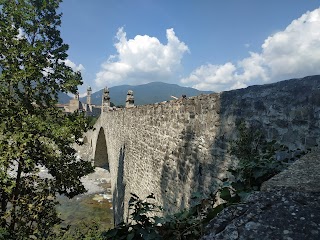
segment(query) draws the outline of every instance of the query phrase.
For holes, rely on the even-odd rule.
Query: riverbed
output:
[[[89,225],[95,223],[102,229],[108,229],[113,227],[113,219],[112,200],[110,178],[110,172],[102,168],[95,168],[95,172],[87,176],[82,178],[81,180],[87,190],[87,193],[77,196],[72,199],[62,196],[58,197],[60,204],[57,209],[61,217],[64,221],[62,225],[64,226],[68,225],[75,226],[81,226],[82,224]]]

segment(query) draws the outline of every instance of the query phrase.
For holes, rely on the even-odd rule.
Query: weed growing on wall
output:
[[[237,126],[238,134],[238,139],[232,142],[230,152],[238,158],[238,164],[236,168],[228,169],[232,176],[224,180],[224,188],[222,189],[223,193],[227,193],[226,187],[231,190],[228,192],[239,196],[241,200],[253,191],[259,191],[263,183],[289,166],[289,162],[293,160],[292,156],[294,151],[289,150],[287,146],[277,143],[275,140],[267,141],[261,130],[253,127],[247,127],[243,121]],[[278,153],[283,153],[284,157],[280,158]],[[304,154],[304,152],[300,152],[299,157]]]

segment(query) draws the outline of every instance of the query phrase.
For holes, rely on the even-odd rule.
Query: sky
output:
[[[61,28],[61,35],[65,43],[69,44],[67,64],[75,70],[81,71],[84,83],[79,89],[80,94],[84,94],[89,85],[95,92],[103,88],[126,84],[137,85],[157,81],[177,84],[203,90],[210,90],[218,92],[247,87],[251,85],[271,83],[282,80],[320,74],[320,0],[270,0],[266,1],[254,0],[64,0],[59,9],[63,14]]]

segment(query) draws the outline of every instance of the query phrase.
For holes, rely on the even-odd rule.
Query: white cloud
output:
[[[157,38],[146,35],[143,36],[139,35],[135,36],[134,39],[127,39],[126,34],[122,28],[119,28],[116,36],[117,42],[114,44],[117,51],[117,55],[111,55],[108,60],[101,65],[101,70],[96,75],[95,83],[100,87],[107,85],[114,85],[122,83],[133,83],[133,84],[167,79],[173,76],[177,71],[181,65],[181,60],[184,53],[189,51],[187,45],[177,38],[173,29],[167,29],[166,34],[168,41],[166,45],[162,44]]]
[[[307,12],[298,19],[293,21],[285,30],[267,38],[262,46],[262,55],[270,70],[270,77],[275,78],[284,76],[285,77],[309,75],[319,73],[320,67],[320,8],[311,12]]]
[[[204,65],[201,66],[192,72],[188,78],[185,78],[180,81],[183,83],[189,83],[191,82],[196,84],[192,87],[194,87],[201,90],[213,90],[218,91],[223,90],[224,86],[224,85],[232,83],[233,79],[234,72],[237,68],[231,63],[229,62],[223,65],[214,65],[210,64]]]
[[[242,83],[248,82],[253,79],[260,79],[264,81],[268,81],[269,79],[267,71],[267,66],[265,65],[265,61],[262,55],[257,53],[251,52],[250,53],[250,57],[244,59],[237,63],[237,66],[238,72],[234,74],[234,81],[239,81],[244,82]],[[241,71],[241,73],[237,73],[240,71]]]
[[[70,67],[74,70],[72,71],[78,71],[83,72],[85,69],[82,64],[76,65],[75,63],[68,59],[64,60],[59,60],[59,62],[64,62],[66,66]],[[54,72],[52,68],[47,67],[42,70],[42,73],[44,77],[45,77]],[[47,60],[50,61],[50,59]]]
[[[313,11],[305,13],[299,18],[291,22],[286,29],[268,37],[261,46],[261,53],[249,52],[250,56],[236,63],[228,63],[218,66],[209,64],[200,67],[193,71],[190,76],[181,80],[182,83],[192,83],[194,88],[203,89],[208,89],[218,91],[244,87],[248,85],[257,84],[276,81],[289,78],[301,77],[320,73],[320,8]]]
[[[64,61],[66,65],[67,66],[72,68],[74,72],[75,71],[81,71],[81,72],[85,70],[84,66],[82,64],[76,65],[75,63],[68,59],[64,60]]]

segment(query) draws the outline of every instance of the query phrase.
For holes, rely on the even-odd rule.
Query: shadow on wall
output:
[[[125,149],[125,145],[122,145],[124,146],[120,149],[117,173],[117,178],[114,189],[113,194],[113,202],[114,220],[114,224],[116,225],[122,222],[123,222],[124,210],[124,203],[125,189],[125,185],[123,179],[124,169]]]
[[[216,119],[216,125],[220,126],[216,130],[216,136],[212,142],[205,142],[202,137],[208,129],[200,129],[205,128],[206,124],[201,125],[199,118],[195,116],[196,113],[190,111],[187,119],[187,123],[179,137],[182,141],[178,145],[178,147],[171,152],[166,153],[161,174],[161,192],[162,203],[164,207],[165,213],[170,213],[178,211],[190,206],[192,202],[191,196],[195,193],[199,193],[205,196],[216,190],[221,181],[219,177],[225,174],[225,168],[228,168],[230,161],[227,161],[227,144],[225,144],[224,134],[222,130],[225,126],[220,119]],[[185,111],[186,108],[193,109],[192,102],[185,102],[185,105],[190,105],[181,108],[181,111]],[[220,112],[220,99],[216,98],[216,107],[215,111]]]
[[[101,127],[99,131],[97,141],[94,158],[94,166],[99,167],[101,167],[109,171],[110,171],[108,155],[106,140],[104,129]]]
[[[252,86],[247,88],[205,96],[192,99],[187,99],[181,103],[180,113],[180,123],[184,124],[184,129],[180,134],[176,149],[171,149],[166,154],[162,164],[161,179],[161,199],[166,212],[181,210],[191,203],[191,196],[192,192],[209,193],[214,191],[229,167],[234,161],[228,152],[228,144],[237,137],[236,124],[243,120],[249,127],[253,126],[261,130],[268,140],[275,140],[288,146],[291,150],[308,148],[320,143],[320,76],[302,78],[259,86]],[[201,144],[201,138],[206,142]]]

